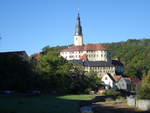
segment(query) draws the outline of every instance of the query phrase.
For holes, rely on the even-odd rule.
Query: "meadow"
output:
[[[56,96],[48,95],[32,96],[28,96],[10,95],[0,95],[0,113],[77,113],[79,110],[79,102],[83,100],[89,100],[95,97],[93,96],[95,95],[72,95]]]

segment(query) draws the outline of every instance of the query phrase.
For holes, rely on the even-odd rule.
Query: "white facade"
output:
[[[113,79],[112,80],[108,74],[106,74],[102,77],[101,81],[103,81],[106,86],[110,86],[112,89],[115,85],[115,81]]]
[[[105,61],[111,63],[111,53],[108,51],[98,50],[100,51],[76,51],[70,52],[64,51],[60,52],[60,55],[64,58],[68,60],[80,60],[80,57],[84,55],[86,55],[88,60],[91,61]]]
[[[105,74],[110,73],[111,75],[115,75],[115,67],[85,67],[85,71],[90,72],[88,71],[92,71],[91,70],[97,73],[99,77],[103,77]]]
[[[76,36],[75,34],[74,39],[74,45],[77,46],[82,46],[83,44],[83,36],[78,35]]]

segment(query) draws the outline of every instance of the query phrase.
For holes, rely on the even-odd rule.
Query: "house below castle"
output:
[[[91,71],[97,72],[99,76],[103,76],[104,74],[109,73],[112,75],[115,75],[116,73],[123,74],[124,70],[123,64],[120,61],[116,60],[112,60],[111,53],[105,46],[106,45],[100,44],[84,44],[83,41],[83,36],[79,13],[78,13],[76,26],[75,27],[74,41],[74,45],[70,46],[67,48],[63,49],[60,53],[60,55],[69,61],[73,62],[84,67],[85,71],[89,72],[89,71],[93,70]]]

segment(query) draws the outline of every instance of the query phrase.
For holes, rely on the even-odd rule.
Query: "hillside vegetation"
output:
[[[123,61],[123,63],[125,67],[125,74],[128,76],[132,76],[132,77],[136,76],[140,78],[147,73],[148,69],[150,69],[150,39],[144,39],[138,40],[134,39],[130,39],[124,42],[110,43],[108,43],[106,44],[107,48],[112,52],[112,55],[113,59],[118,58],[122,63]]]
[[[68,47],[66,46],[60,46],[52,47],[46,46],[39,55],[41,56],[37,59],[33,59],[36,54],[32,56],[30,60],[29,61],[25,61],[21,58],[15,55],[12,56],[10,55],[5,56],[3,55],[0,56],[0,90],[14,90],[20,92],[24,92],[29,91],[33,89],[37,89],[49,92],[71,93],[86,93],[90,91],[91,90],[97,90],[100,86],[100,82],[96,75],[96,73],[92,72],[86,73],[84,72],[82,67],[79,66],[67,61],[63,58],[59,56],[59,53],[61,49]],[[135,76],[142,78],[147,72],[150,68],[150,39],[144,39],[140,40],[130,40],[123,42],[111,43],[107,43],[106,45],[108,49],[112,52],[112,55],[113,59],[118,58],[124,64],[125,68],[125,75],[134,77]]]
[[[126,76],[135,77],[135,76],[141,79],[143,75],[145,75],[150,68],[150,39],[138,39],[140,40],[134,39],[129,39],[129,40],[122,42],[109,43],[105,43],[106,47],[111,51],[112,55],[112,59],[117,59],[121,61],[124,64],[125,68],[125,74]],[[48,47],[46,47],[43,49],[47,48],[47,50],[51,50],[52,49],[58,52],[60,52],[60,50],[68,46],[56,46],[58,47],[53,47],[48,49]]]

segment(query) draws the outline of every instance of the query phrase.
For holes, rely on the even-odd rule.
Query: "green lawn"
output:
[[[94,98],[94,95],[72,95],[58,96],[54,96],[46,95],[26,97],[20,96],[4,96],[0,95],[0,113],[77,113],[78,109],[79,111],[79,106],[78,106],[80,101],[83,100],[88,100]]]

